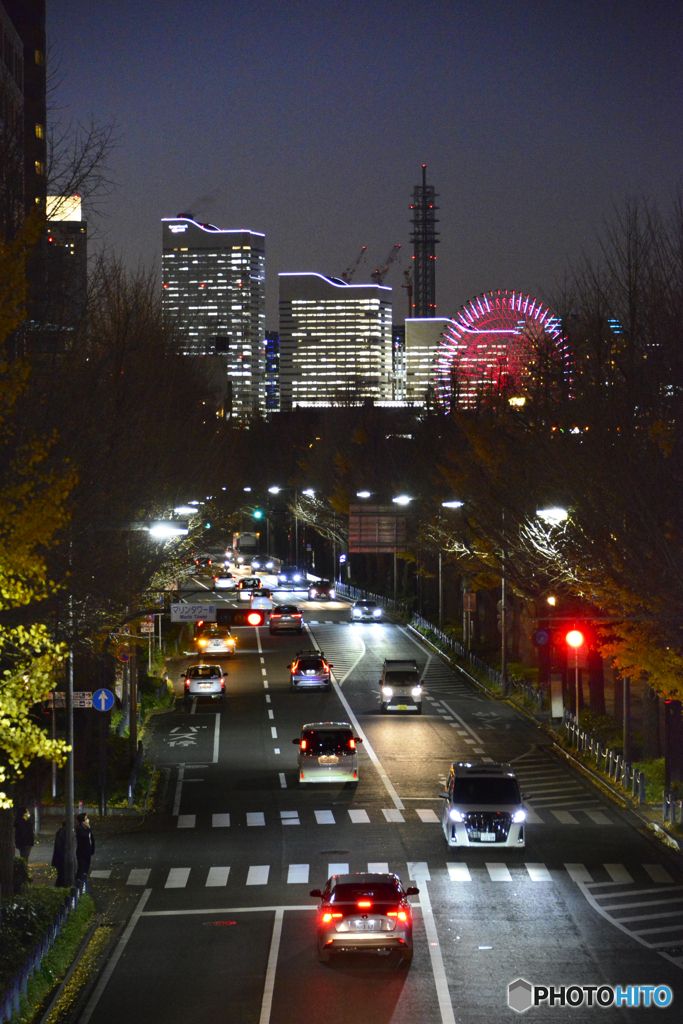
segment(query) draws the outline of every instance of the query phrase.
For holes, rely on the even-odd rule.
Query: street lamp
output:
[[[397,504],[401,506],[406,506],[414,499],[404,494],[393,498],[392,501]]]
[[[356,492],[356,497],[363,499],[366,499],[371,497],[371,492],[366,490]]]
[[[188,505],[180,505],[174,509],[174,514],[179,515],[190,515],[197,514],[199,510],[195,507]]]
[[[568,518],[568,513],[566,509],[559,507],[553,507],[545,509],[540,509],[536,511],[536,515],[550,525],[557,525]]]
[[[578,725],[579,712],[580,694],[578,658],[579,648],[584,644],[584,635],[577,629],[571,629],[566,636],[566,641],[568,645],[574,649],[575,661],[575,666],[576,720]]]
[[[277,486],[272,486],[268,488],[269,493],[275,495],[279,493],[281,489]]]
[[[180,536],[186,536],[189,532],[187,524],[180,522],[175,522],[166,520],[162,520],[154,523],[148,527],[148,531],[151,536],[157,539],[167,539]]]

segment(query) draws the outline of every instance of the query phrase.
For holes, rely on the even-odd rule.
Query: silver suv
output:
[[[314,649],[312,650],[301,650],[297,652],[295,660],[288,667],[290,671],[290,687],[292,691],[310,687],[321,687],[326,690],[331,690],[331,670],[333,666],[326,661],[323,652]]]
[[[214,699],[225,699],[225,673],[220,665],[216,664],[201,664],[190,666],[185,674],[184,685],[184,695],[185,703],[190,703],[193,698],[204,697],[210,697]]]
[[[444,800],[442,827],[449,848],[470,847],[501,847],[521,849],[525,847],[525,813],[523,799],[515,773],[509,764],[480,762],[458,762],[451,765],[446,791],[439,794]]]
[[[416,661],[412,659],[385,659],[383,667],[382,677],[379,682],[380,688],[380,708],[382,713],[389,711],[413,711],[421,715],[422,709],[422,690],[420,673]]]

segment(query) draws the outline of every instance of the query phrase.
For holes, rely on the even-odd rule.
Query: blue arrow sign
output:
[[[101,688],[94,692],[92,696],[93,702],[93,707],[103,712],[111,709],[114,704],[114,695],[109,689]]]

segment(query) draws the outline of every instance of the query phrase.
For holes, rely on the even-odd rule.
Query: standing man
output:
[[[76,849],[77,869],[76,880],[86,883],[90,867],[90,860],[95,851],[95,842],[93,833],[90,827],[89,818],[87,814],[80,812],[77,816],[78,825],[76,831]]]
[[[31,849],[35,843],[33,826],[30,819],[30,812],[27,807],[23,806],[19,808],[14,827],[15,833],[15,846],[19,852],[19,856],[28,862]]]
[[[52,864],[57,870],[57,878],[55,884],[58,888],[66,885],[65,877],[66,855],[66,821],[63,821],[55,836],[52,860]]]

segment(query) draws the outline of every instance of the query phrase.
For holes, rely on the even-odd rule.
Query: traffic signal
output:
[[[216,621],[218,625],[229,626],[259,626],[264,625],[267,619],[267,613],[265,610],[232,608],[216,608]]]
[[[261,519],[263,516],[263,511],[259,509],[255,509],[253,512],[253,517],[256,519]]]
[[[584,635],[579,629],[572,629],[567,634],[565,639],[568,645],[576,650],[584,644]]]

